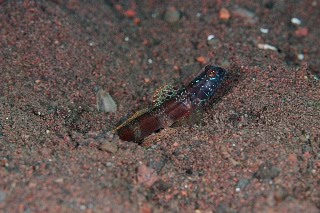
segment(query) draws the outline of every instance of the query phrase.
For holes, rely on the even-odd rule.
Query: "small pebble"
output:
[[[167,22],[172,23],[176,22],[180,19],[180,15],[179,11],[174,8],[175,7],[170,7],[165,13],[164,18]]]
[[[109,93],[103,90],[99,90],[99,91],[96,96],[96,103],[98,111],[107,112],[116,112],[117,106],[115,102],[112,98]]]
[[[105,141],[100,145],[100,149],[103,151],[105,151],[111,153],[116,153],[118,149],[118,146],[116,144]]]
[[[64,179],[62,178],[57,178],[53,181],[57,183],[63,183],[64,181]]]
[[[144,77],[143,81],[146,83],[149,83],[150,82],[150,78]]]
[[[123,14],[128,17],[134,17],[136,15],[136,11],[132,9],[128,9],[124,11]]]
[[[263,33],[268,33],[269,30],[265,28],[260,28],[260,31]]]
[[[200,56],[196,58],[196,61],[200,63],[206,63],[206,61],[205,57],[201,56]]]
[[[258,44],[258,48],[260,49],[269,50],[277,51],[278,49],[275,47],[268,44]]]
[[[217,38],[216,40],[214,35],[209,35],[207,38],[207,44],[211,46],[217,43],[218,42]]]
[[[246,186],[249,182],[249,180],[245,178],[240,178],[236,184],[236,186],[235,187],[237,192],[238,192],[242,189],[246,187]]]
[[[92,89],[92,91],[96,93],[97,92],[99,91],[99,87],[96,85],[94,85]]]
[[[89,41],[88,44],[90,46],[94,46],[95,42],[94,44],[94,41]]]
[[[298,29],[295,31],[295,33],[296,35],[305,36],[309,35],[308,34],[308,28],[307,27],[303,27]]]
[[[238,7],[240,8],[237,8],[232,11],[234,16],[237,16],[243,19],[243,23],[246,24],[254,24],[260,19],[255,15],[256,14],[246,9],[242,8]]]
[[[272,180],[278,176],[280,174],[281,170],[277,168],[272,164],[268,162],[266,163],[262,163],[254,174],[253,176],[261,181],[268,182]]]
[[[300,25],[301,24],[301,20],[297,18],[293,18],[291,19],[291,23],[292,23],[296,25]]]
[[[209,35],[207,38],[208,41],[214,39],[216,37],[213,35]]]
[[[221,8],[223,9],[220,9],[219,14],[219,18],[222,19],[228,20],[230,17],[231,16],[229,11],[225,8]]]
[[[136,25],[140,23],[141,19],[137,17],[135,17],[133,21],[134,24]]]
[[[303,60],[304,58],[304,54],[298,54],[298,58],[299,60]]]

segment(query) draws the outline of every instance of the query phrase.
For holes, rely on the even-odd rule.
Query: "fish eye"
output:
[[[216,73],[214,70],[210,70],[207,75],[209,76],[207,77],[213,77],[217,74]]]

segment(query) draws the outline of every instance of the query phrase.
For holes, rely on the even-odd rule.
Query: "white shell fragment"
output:
[[[292,24],[299,25],[301,24],[301,20],[297,18],[292,18],[291,21]]]
[[[103,90],[99,90],[96,96],[96,102],[98,111],[105,112],[116,112],[116,110],[117,106],[115,102],[112,98],[109,93]]]
[[[266,28],[260,28],[260,31],[263,33],[268,33],[270,31]]]
[[[259,49],[270,50],[277,51],[279,50],[275,47],[271,45],[267,44],[263,44],[259,43],[258,46]]]
[[[211,35],[208,36],[207,39],[209,41],[215,38],[215,36],[211,34]]]
[[[300,53],[299,55],[298,53],[298,58],[299,60],[303,60],[304,58],[304,54]]]

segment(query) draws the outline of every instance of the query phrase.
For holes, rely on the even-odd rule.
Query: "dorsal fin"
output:
[[[140,110],[136,112],[123,122],[115,126],[113,130],[116,131],[121,128],[125,126],[135,119],[136,118],[145,113],[149,111],[149,108],[145,108],[145,109]]]
[[[162,86],[155,90],[153,97],[152,103],[154,107],[159,105],[171,98],[177,94],[178,89],[169,84],[164,83]]]

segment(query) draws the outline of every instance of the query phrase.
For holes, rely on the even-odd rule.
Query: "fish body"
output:
[[[202,72],[185,87],[178,90],[171,94],[170,98],[162,100],[163,102],[156,104],[151,108],[135,114],[135,115],[119,125],[114,129],[122,140],[131,141],[139,141],[156,131],[163,128],[170,126],[181,119],[186,117],[195,110],[203,105],[209,98],[213,96],[220,85],[225,75],[226,70],[220,67],[209,65],[205,67],[203,72]]]

